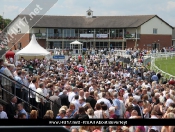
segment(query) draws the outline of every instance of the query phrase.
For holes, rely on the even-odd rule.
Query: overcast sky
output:
[[[58,0],[58,2],[48,11],[47,15],[61,15],[70,16],[79,15],[84,16],[86,15],[86,11],[90,8],[94,11],[94,15],[97,16],[101,16],[105,15],[106,16],[111,15],[109,16],[122,15],[146,15],[144,14],[150,15],[155,14],[157,15],[170,24],[170,25],[175,26],[175,0]],[[4,18],[8,18],[13,19],[19,14],[20,14],[22,10],[30,4],[32,0],[0,0],[1,1],[0,8],[0,15],[3,15],[3,11],[4,13]]]

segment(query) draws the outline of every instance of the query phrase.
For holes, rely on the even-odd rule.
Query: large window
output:
[[[114,48],[121,49],[122,49],[122,42],[110,42],[110,48],[116,49]],[[126,43],[124,43],[124,50],[126,47]]]
[[[59,50],[59,48],[62,49],[62,42],[60,41],[55,41],[57,42],[53,42],[54,48],[58,48]]]
[[[65,38],[70,37],[74,37],[78,36],[78,30],[76,29],[61,29],[53,28],[49,28],[48,31],[48,36],[51,37],[58,37],[63,38],[61,37]]]
[[[54,37],[54,29],[49,28],[48,31],[48,37]]]
[[[72,42],[68,41],[65,41],[64,43],[64,47],[62,48],[66,49],[70,49],[70,43]]]
[[[110,36],[111,38],[115,38],[116,36],[116,29],[111,29],[110,32]]]
[[[103,48],[108,48],[108,42],[96,42],[96,48],[100,49]]]

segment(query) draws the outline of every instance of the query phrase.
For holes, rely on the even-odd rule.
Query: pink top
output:
[[[92,132],[103,132],[100,130],[96,129]]]
[[[140,131],[141,132],[145,132],[145,130],[144,126],[137,126],[137,127]]]
[[[84,68],[80,67],[79,70],[79,72],[83,72],[84,70]]]

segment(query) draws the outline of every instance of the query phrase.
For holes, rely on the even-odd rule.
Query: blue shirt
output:
[[[120,103],[119,99],[115,98],[114,100],[113,98],[113,105],[116,107],[117,105],[117,109],[115,111],[115,113],[118,117],[120,114]]]
[[[158,81],[158,79],[157,75],[153,75],[151,78],[151,80],[156,81]]]
[[[67,119],[67,117],[65,117],[61,118],[61,116],[57,116],[56,119]]]
[[[28,119],[28,115],[26,111],[23,109],[20,111],[18,112],[20,113],[24,113],[26,115],[26,119]]]
[[[0,70],[0,73],[3,73],[5,68],[6,67],[2,67]]]
[[[3,67],[0,69],[0,73],[4,73],[4,71],[5,67]],[[2,76],[0,76],[0,80],[2,80]]]
[[[63,119],[59,116],[57,116],[56,119]]]
[[[20,85],[20,84],[24,84],[21,78],[22,77],[16,76],[15,75],[15,80],[20,83],[19,85],[17,82],[15,85],[15,88],[21,89],[22,85]]]

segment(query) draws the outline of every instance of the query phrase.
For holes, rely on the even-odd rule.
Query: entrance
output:
[[[93,48],[93,42],[83,42],[83,48],[88,49],[89,49]]]
[[[96,48],[99,49],[110,48],[108,46],[108,42],[96,42]]]
[[[49,46],[51,50],[52,48],[53,50],[53,42],[49,42],[51,43],[49,45],[51,46]]]
[[[153,43],[152,45],[152,49],[155,50],[155,49],[159,50],[160,46],[160,44],[158,43]]]

